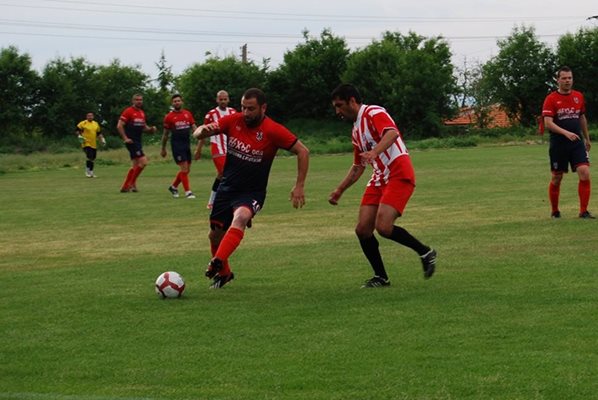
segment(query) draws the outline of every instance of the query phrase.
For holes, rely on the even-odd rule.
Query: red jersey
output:
[[[142,135],[144,128],[146,125],[146,119],[145,114],[143,110],[132,106],[130,106],[123,111],[119,119],[125,123],[124,129],[127,136],[135,142],[140,143],[142,139]]]
[[[190,146],[190,139],[191,129],[195,122],[193,115],[187,109],[182,109],[178,111],[174,110],[170,111],[165,117],[163,123],[164,128],[170,130],[172,135],[172,145],[183,145]]]
[[[222,118],[217,121],[220,131],[228,136],[226,162],[219,190],[234,192],[249,192],[266,191],[270,169],[278,148],[289,150],[297,142],[298,138],[286,128],[267,117],[263,119],[259,126],[250,129],[246,124],[242,113],[236,113]]]
[[[235,114],[236,112],[235,108],[228,107],[224,110],[217,107],[207,113],[204,118],[204,124],[216,122],[221,118],[225,116]],[[212,155],[226,155],[226,144],[227,140],[226,135],[221,133],[217,135],[210,137],[210,140],[213,145],[212,148]]]
[[[396,124],[384,108],[373,105],[362,105],[360,109],[352,130],[352,141],[354,149],[354,165],[362,165],[360,153],[372,150],[380,141],[387,130],[393,129],[399,132],[399,136],[389,148],[378,156],[372,163],[373,173],[367,186],[380,186],[388,183],[390,178],[400,179],[409,181],[415,185],[415,176],[408,151]]]
[[[562,94],[557,91],[550,93],[545,99],[542,112],[543,117],[547,116],[553,118],[553,122],[558,126],[571,132],[581,137],[581,126],[580,119],[581,115],[585,114],[585,101],[582,93],[578,91],[573,90],[567,94]],[[569,140],[562,135],[551,132],[551,140]]]

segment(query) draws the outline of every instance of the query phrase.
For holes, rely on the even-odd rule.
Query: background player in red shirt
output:
[[[226,156],[226,143],[227,139],[225,133],[221,133],[210,137],[211,149],[211,157],[217,171],[217,175],[213,183],[210,197],[206,208],[211,209],[213,204],[217,189],[222,178]],[[228,93],[224,90],[220,90],[217,94],[216,99],[218,106],[209,111],[204,118],[204,125],[216,122],[222,117],[236,113],[236,110],[228,105],[230,101]],[[203,140],[200,140],[195,153],[195,159],[198,160],[201,155],[201,149],[203,145]]]
[[[550,141],[549,154],[552,174],[552,178],[549,187],[549,197],[552,210],[551,214],[552,218],[560,218],[559,203],[560,186],[563,177],[563,173],[567,173],[569,164],[573,172],[577,172],[579,178],[578,191],[580,204],[579,217],[585,219],[592,219],[596,218],[587,210],[591,190],[589,153],[591,145],[585,113],[585,102],[582,93],[572,89],[573,81],[573,75],[571,69],[565,66],[559,69],[556,76],[558,89],[547,96],[544,102],[542,114],[544,118],[544,125],[550,132]]]
[[[342,84],[332,92],[332,103],[337,115],[344,119],[353,123],[352,140],[354,151],[354,162],[348,173],[329,197],[329,204],[337,205],[342,194],[360,178],[368,164],[372,165],[373,173],[362,198],[357,225],[355,230],[360,242],[361,247],[374,272],[374,277],[366,281],[362,287],[382,287],[390,284],[379,249],[379,244],[374,234],[375,229],[381,236],[413,249],[418,253],[422,261],[424,278],[429,279],[434,274],[437,254],[435,250],[423,244],[404,229],[394,224],[397,218],[402,215],[405,207],[414,190],[415,184],[415,175],[407,149],[396,125],[384,108],[378,106],[362,104],[361,95],[353,85]]]
[[[245,229],[250,221],[263,206],[266,196],[266,190],[271,166],[278,149],[282,148],[296,154],[298,161],[296,182],[290,194],[293,207],[300,208],[305,204],[304,187],[309,161],[309,151],[296,136],[283,126],[275,122],[265,115],[267,106],[264,93],[259,89],[253,88],[246,91],[241,99],[242,112],[221,118],[217,122],[200,126],[193,135],[200,139],[220,133],[226,134],[228,138],[226,161],[221,181],[210,216],[210,229],[209,237],[211,246],[212,258],[205,273],[207,277],[213,279],[210,288],[220,288],[234,278],[228,260],[243,238]]]
[[[168,189],[174,198],[179,198],[178,185],[182,183],[185,193],[185,197],[189,199],[196,199],[190,188],[189,176],[191,162],[190,135],[197,127],[193,115],[187,110],[182,108],[184,102],[180,94],[174,94],[171,98],[173,110],[166,115],[163,122],[163,134],[161,142],[162,146],[160,154],[163,158],[167,156],[166,146],[169,137],[169,133],[172,133],[171,147],[174,160],[180,168],[173,182]]]
[[[143,96],[139,94],[135,94],[132,98],[132,105],[124,110],[121,115],[117,124],[117,130],[124,142],[129,152],[132,164],[121,187],[121,192],[137,192],[136,181],[138,177],[148,163],[148,159],[143,152],[142,145],[142,136],[143,132],[147,132],[156,133],[156,126],[147,126],[145,114],[143,110]]]

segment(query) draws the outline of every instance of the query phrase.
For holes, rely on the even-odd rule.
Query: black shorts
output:
[[[246,207],[252,211],[254,217],[262,208],[264,204],[266,196],[266,192],[233,192],[217,191],[216,197],[212,209],[210,216],[210,225],[212,229],[219,227],[224,230],[228,229],[232,223],[234,211],[240,207]]]
[[[173,145],[172,148],[172,155],[174,160],[177,164],[183,162],[191,162],[192,160],[191,151],[189,146],[187,145],[177,146]]]
[[[134,159],[139,158],[144,156],[144,155],[141,142],[135,142],[131,143],[127,143],[126,146],[127,150],[128,150],[130,155],[130,159]]]
[[[87,146],[83,148],[84,153],[86,154],[87,160],[92,161],[94,161],[96,158],[97,153],[97,149]]]
[[[565,141],[555,142],[551,141],[549,151],[551,171],[556,172],[568,172],[569,164],[571,167],[571,171],[575,172],[578,165],[590,165],[589,155],[582,140],[574,141]]]

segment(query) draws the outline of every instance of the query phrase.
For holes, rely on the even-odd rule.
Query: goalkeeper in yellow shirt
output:
[[[99,139],[104,146],[106,143],[105,139],[101,132],[101,127],[94,119],[94,112],[90,112],[86,114],[86,119],[78,123],[76,127],[76,134],[81,144],[81,146],[86,155],[86,176],[90,178],[95,178],[94,169],[94,162],[96,158],[97,150],[97,140]]]

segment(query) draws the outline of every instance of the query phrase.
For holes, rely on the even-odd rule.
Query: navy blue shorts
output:
[[[83,148],[83,150],[86,155],[87,160],[92,161],[93,161],[96,159],[97,151],[96,149],[89,146],[87,146]]]
[[[231,192],[217,191],[216,197],[212,209],[210,216],[210,225],[212,229],[218,227],[224,230],[228,229],[232,223],[234,211],[240,207],[246,207],[251,210],[254,216],[262,209],[266,196],[266,192]]]
[[[579,165],[590,165],[589,155],[585,147],[583,140],[573,141],[566,140],[568,141],[563,141],[555,142],[551,141],[549,151],[551,171],[556,172],[562,172],[567,173],[569,165],[574,173]]]
[[[192,160],[191,151],[189,146],[187,145],[177,146],[173,145],[172,148],[172,155],[174,160],[177,164],[183,162],[191,162]]]
[[[128,149],[130,155],[130,159],[134,159],[139,158],[144,156],[144,155],[141,142],[135,142],[131,143],[127,143],[126,145],[127,151]]]

